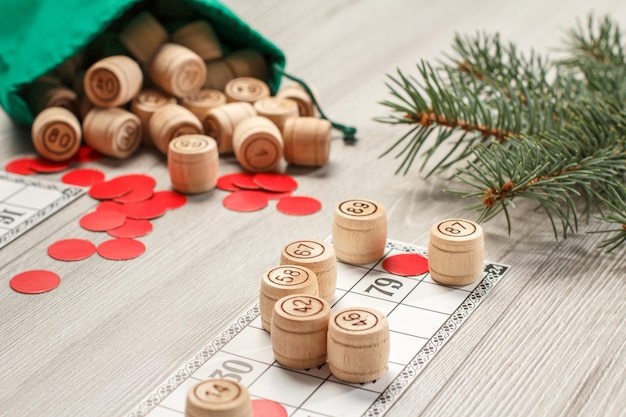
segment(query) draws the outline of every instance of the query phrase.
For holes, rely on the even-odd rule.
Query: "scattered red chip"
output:
[[[233,179],[235,179],[243,173],[231,173],[233,174],[228,174],[218,177],[216,185],[217,188],[226,191],[236,191],[240,189],[233,183]]]
[[[154,193],[152,199],[164,205],[166,209],[170,210],[172,209],[176,209],[185,205],[187,201],[187,197],[177,192],[165,190],[166,191],[158,191]]]
[[[293,196],[289,197],[286,197],[279,200],[276,207],[282,213],[290,215],[309,215],[317,212],[322,208],[321,202],[311,197],[299,196]]]
[[[96,252],[96,247],[92,242],[82,239],[64,239],[66,240],[61,240],[54,243],[48,247],[48,255],[55,259],[63,261],[76,261],[88,258]]]
[[[257,190],[261,188],[258,184],[254,182],[254,174],[250,173],[240,173],[231,179],[233,185],[239,189],[250,190]]]
[[[11,161],[5,165],[5,170],[10,173],[21,175],[31,175],[37,173],[31,167],[31,163],[35,158],[22,158]]]
[[[106,175],[101,171],[95,169],[83,168],[78,168],[80,169],[75,169],[67,173],[62,176],[61,181],[66,184],[80,186],[92,186],[103,181]]]
[[[103,210],[95,211],[82,216],[79,222],[80,226],[87,230],[91,231],[100,232],[105,231],[119,227],[123,225],[126,219],[126,215],[123,213],[115,211]]]
[[[146,200],[153,196],[156,179],[144,174],[130,174],[116,177],[113,181],[129,185],[131,189],[130,192],[114,199],[116,202],[125,203],[138,202]]]
[[[132,189],[131,185],[123,181],[117,181],[113,180],[107,181],[99,183],[93,185],[89,191],[89,194],[92,198],[100,200],[117,198],[129,193]]]
[[[265,193],[252,190],[239,190],[241,191],[236,191],[226,196],[223,200],[223,205],[230,210],[241,212],[248,212],[260,210],[267,206],[268,200]]]
[[[139,256],[145,252],[145,245],[140,241],[134,239],[124,238],[114,238],[116,239],[109,240],[102,243],[97,247],[97,252],[101,257],[112,260],[127,260],[135,258]]]
[[[161,216],[165,213],[167,209],[163,200],[150,198],[151,199],[133,203],[128,203],[123,205],[123,211],[129,219],[141,219],[150,220]]]
[[[382,265],[385,270],[390,273],[403,276],[415,276],[428,272],[428,259],[418,254],[397,254],[399,255],[394,255],[387,258],[383,261]]]
[[[257,173],[252,180],[262,189],[275,192],[290,192],[297,189],[298,185],[295,179],[286,174],[274,172],[268,172],[264,173]]]
[[[95,211],[116,211],[122,213],[124,213],[124,204],[113,202],[115,201],[109,200],[104,200],[106,201],[101,201],[96,207]]]
[[[95,161],[100,159],[104,156],[95,150],[87,146],[81,146],[78,151],[74,156],[73,161],[83,163]]]
[[[253,417],[287,417],[288,414],[285,408],[279,403],[274,401],[263,399],[255,399],[251,401],[252,405]]]
[[[49,291],[57,287],[61,282],[59,275],[53,272],[45,270],[30,270],[18,274],[10,280],[10,286],[14,291],[27,294],[36,294]]]
[[[123,225],[117,228],[108,230],[107,231],[108,234],[114,237],[121,238],[133,238],[140,237],[146,235],[151,232],[153,228],[152,224],[149,220],[139,219],[135,219],[127,218]]]
[[[70,166],[70,161],[51,161],[40,157],[31,160],[30,164],[30,168],[35,171],[39,173],[53,173],[62,171],[66,169]]]

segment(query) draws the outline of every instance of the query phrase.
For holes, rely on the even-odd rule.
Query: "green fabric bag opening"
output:
[[[224,49],[228,51],[234,51],[243,48],[254,48],[267,59],[269,73],[267,81],[273,94],[278,90],[286,60],[284,53],[275,45],[245,23],[229,9],[216,0],[102,0],[94,1],[70,0],[2,0],[0,4],[0,104],[11,118],[20,124],[32,125],[34,115],[20,93],[23,87],[50,71],[81,50],[91,41],[106,30],[113,31],[125,21],[143,10],[148,10],[160,19],[169,19],[171,25],[205,18],[215,31]],[[168,27],[168,21],[162,21],[163,26]]]

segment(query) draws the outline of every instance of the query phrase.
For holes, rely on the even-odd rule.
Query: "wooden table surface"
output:
[[[528,0],[524,2],[429,0],[254,1],[230,0],[226,3],[242,18],[285,51],[288,58],[287,70],[315,84],[327,115],[358,127],[358,144],[346,147],[338,135],[333,139],[330,164],[318,169],[287,169],[299,181],[299,194],[318,197],[324,206],[319,213],[305,217],[286,216],[270,209],[244,214],[226,210],[221,203],[221,191],[190,197],[186,206],[155,221],[154,231],[143,239],[148,251],[135,261],[114,262],[94,257],[84,262],[62,263],[48,257],[45,250],[52,242],[70,236],[105,240],[79,228],[78,219],[97,204],[84,196],[0,251],[0,416],[122,416],[257,299],[260,272],[278,263],[279,252],[286,243],[302,238],[323,239],[330,234],[333,208],[338,202],[355,196],[379,200],[388,210],[388,237],[426,247],[430,225],[441,217],[475,217],[463,209],[467,203],[442,191],[456,183],[441,179],[424,180],[415,169],[405,176],[394,176],[397,160],[378,157],[401,132],[371,120],[387,111],[378,102],[388,97],[384,77],[398,67],[410,73],[418,60],[441,58],[449,49],[454,33],[500,32],[503,39],[517,43],[522,50],[533,48],[544,53],[559,45],[564,31],[592,10],[598,15],[609,13],[626,28],[626,3],[620,0]],[[387,414],[391,416],[626,416],[626,266],[623,248],[607,255],[595,248],[602,237],[584,233],[602,227],[596,220],[581,226],[581,234],[555,243],[548,219],[541,213],[524,210],[528,204],[513,212],[513,234],[509,237],[502,217],[484,224],[487,259],[512,266],[511,270]],[[164,157],[153,150],[147,148],[125,161],[106,159],[90,164],[111,176],[140,171],[156,177],[160,190],[170,186]],[[9,278],[27,269],[54,269],[64,278],[61,287],[40,296],[26,296],[9,290]],[[17,126],[0,112],[0,167],[15,157],[34,154],[27,129]],[[233,157],[221,159],[221,174],[239,170]],[[45,176],[58,182],[60,173]]]

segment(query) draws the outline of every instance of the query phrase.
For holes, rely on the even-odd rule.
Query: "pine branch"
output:
[[[392,125],[405,125],[410,129],[382,155],[396,152],[395,158],[403,158],[397,171],[406,173],[417,159],[422,159],[420,171],[430,164],[434,166],[426,176],[456,166],[458,179],[469,187],[470,191],[452,191],[465,197],[480,200],[470,207],[479,211],[479,221],[486,221],[500,214],[504,215],[511,231],[511,211],[515,206],[515,200],[522,198],[534,200],[550,219],[556,237],[578,231],[579,219],[582,214],[588,219],[596,211],[605,212],[600,218],[608,223],[622,225],[606,232],[613,233],[601,246],[613,250],[626,241],[626,190],[626,113],[622,108],[626,98],[626,48],[621,41],[621,30],[607,17],[597,25],[591,15],[585,28],[581,25],[569,32],[566,47],[569,57],[555,63],[532,52],[527,56],[520,53],[513,44],[504,45],[497,36],[455,37],[451,55],[435,66],[423,61],[417,65],[418,77],[409,76],[399,70],[387,83],[392,98],[380,103],[390,111],[389,115],[375,120]]]

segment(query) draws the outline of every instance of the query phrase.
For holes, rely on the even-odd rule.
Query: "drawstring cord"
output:
[[[311,98],[313,103],[319,112],[321,118],[327,120],[331,123],[332,127],[342,132],[344,142],[348,144],[353,144],[357,141],[356,134],[356,128],[335,122],[329,119],[323,112],[312,91],[305,81],[286,73],[278,64],[274,64],[273,68],[276,72],[285,77],[300,84]]]

